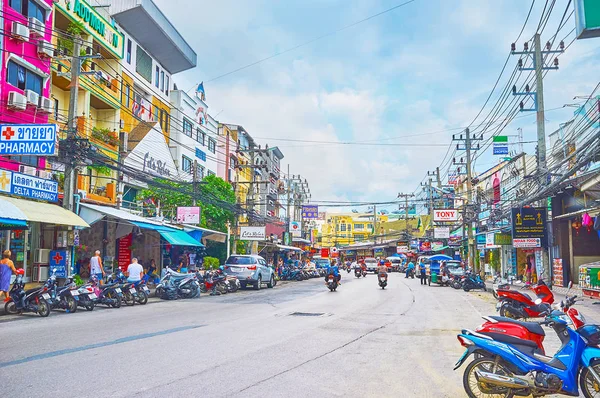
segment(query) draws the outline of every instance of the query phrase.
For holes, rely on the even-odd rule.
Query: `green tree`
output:
[[[201,226],[220,231],[226,231],[228,222],[232,223],[235,219],[234,207],[236,200],[234,191],[231,185],[219,177],[212,175],[206,177],[201,183],[197,184],[197,205],[201,207]],[[193,206],[193,189],[192,184],[160,179],[156,179],[156,185],[138,192],[137,199],[144,203],[144,210],[147,215],[152,216],[156,215],[156,209],[158,205],[164,215],[175,218],[177,207]]]

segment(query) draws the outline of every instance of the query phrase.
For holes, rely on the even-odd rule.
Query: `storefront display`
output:
[[[583,292],[584,296],[596,298],[600,298],[600,262],[594,262],[579,266],[579,286]]]

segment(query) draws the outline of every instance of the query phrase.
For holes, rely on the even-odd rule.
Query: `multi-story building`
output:
[[[53,104],[50,98],[50,66],[53,49],[51,44],[53,15],[52,0],[41,0],[37,1],[1,1],[3,30],[0,75],[0,123],[7,124],[47,123]],[[46,158],[41,156],[0,156],[0,168],[33,174],[38,173],[46,167]]]
[[[259,184],[259,192],[260,202],[258,208],[259,214],[264,217],[279,218],[279,209],[282,207],[279,201],[279,194],[283,189],[283,185],[280,181],[280,162],[284,156],[278,147],[271,147],[261,153],[262,160],[266,168],[260,170],[261,176],[261,181],[264,183]]]
[[[238,130],[241,126],[230,125],[219,123],[218,128],[217,149],[216,153],[217,159],[217,176],[230,183],[235,183],[236,179],[238,144]]]
[[[321,247],[340,247],[368,240],[375,234],[374,227],[374,218],[373,213],[331,213],[326,215],[326,222],[321,228]],[[383,229],[382,223],[388,222],[388,215],[377,214],[377,223],[380,230],[379,235]]]
[[[218,138],[215,132],[215,122],[208,114],[208,107],[199,95],[190,96],[184,90],[173,90],[170,94],[172,108],[171,113],[170,147],[173,158],[178,162],[182,178],[188,181],[193,180],[193,171],[196,166],[196,180],[201,180],[209,174],[217,174],[217,146]]]

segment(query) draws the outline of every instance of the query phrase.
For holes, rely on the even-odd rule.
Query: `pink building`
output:
[[[54,47],[52,43],[52,0],[3,0],[2,5],[2,21],[5,34],[2,39],[2,57],[0,77],[0,124],[40,124],[48,122],[48,117],[53,111],[54,102],[50,97],[50,78],[51,74],[50,63]],[[10,159],[0,157],[0,167],[19,171],[19,166],[17,162],[40,168],[45,168],[45,161],[44,157],[26,156],[11,156]]]

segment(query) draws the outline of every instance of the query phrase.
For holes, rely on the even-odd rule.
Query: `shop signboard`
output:
[[[434,230],[434,238],[439,239],[449,239],[450,237],[450,228],[448,227],[435,227]]]
[[[399,254],[406,253],[409,251],[409,247],[407,242],[397,242],[397,248],[396,252]]]
[[[291,236],[289,232],[284,232],[283,237],[284,246],[285,245],[289,246],[293,243],[292,242]]]
[[[417,251],[420,247],[420,244],[418,240],[411,240],[410,244],[410,248],[413,249],[417,249]]]
[[[346,256],[349,257],[355,257],[357,253],[357,251],[355,250],[347,250],[345,253]]]
[[[128,235],[121,237],[118,242],[118,266],[121,270],[125,271],[131,262],[132,250],[131,251],[132,241],[132,234],[128,234]]]
[[[486,244],[486,235],[482,234],[476,236],[476,248],[480,250],[485,248]]]
[[[547,214],[547,209],[542,207],[538,208],[530,207],[525,207],[521,208],[512,208],[512,232],[513,246],[516,248],[515,239],[520,246],[521,247],[545,247],[547,242],[547,228],[546,224]],[[521,246],[525,244],[535,244],[535,246]]]
[[[199,224],[201,218],[200,207],[177,207],[177,222],[180,224]]]
[[[56,156],[57,125],[53,124],[23,124],[21,125],[0,125],[0,155],[25,155],[48,156]]]
[[[0,192],[22,197],[47,201],[52,202],[58,202],[58,182],[37,177],[8,170],[0,169]]]
[[[58,278],[67,278],[67,254],[66,250],[51,250],[49,256],[49,270],[50,274],[55,268],[56,270],[55,276]]]
[[[330,252],[329,248],[322,248],[321,251],[321,257],[324,258],[329,258]]]
[[[501,246],[504,245],[510,246],[512,243],[512,238],[510,234],[506,233],[496,233],[494,239],[495,245]]]
[[[434,209],[434,221],[439,222],[446,222],[457,221],[458,219],[458,210],[454,209]]]
[[[240,240],[263,241],[266,239],[266,226],[261,226],[257,227],[255,226],[244,226],[240,228]]]
[[[377,257],[384,257],[385,255],[385,249],[381,247],[379,248],[374,248],[374,256]]]
[[[319,217],[318,206],[319,205],[303,205],[302,208],[302,218],[307,219],[316,219]]]
[[[330,250],[330,255],[332,258],[336,258],[339,257],[339,252],[337,247],[331,247]]]
[[[517,239],[513,239],[513,247],[516,248],[540,248],[541,246],[541,240],[538,238],[526,238],[522,239],[518,238]]]
[[[574,0],[575,9],[576,37],[579,39],[600,37],[600,3],[596,0]]]
[[[563,264],[562,259],[558,258],[554,259],[553,260],[553,271],[552,275],[553,285],[559,286],[563,286]]]
[[[441,241],[435,241],[431,243],[431,251],[440,251],[443,249],[444,245],[445,244]]]
[[[432,250],[431,243],[432,242],[426,241],[422,241],[424,242],[420,242],[419,252],[429,252]]]
[[[495,233],[488,233],[485,235],[486,239],[485,248],[488,249],[496,248],[495,242],[494,239]]]
[[[301,236],[301,223],[297,221],[290,221],[289,228],[289,230],[292,235],[292,236],[299,237]]]

